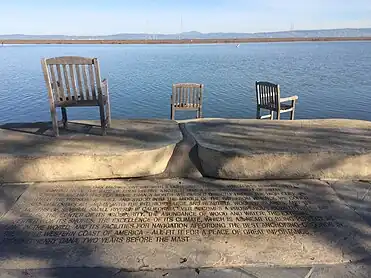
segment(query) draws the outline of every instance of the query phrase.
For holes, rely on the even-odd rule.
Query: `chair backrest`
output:
[[[173,84],[172,91],[172,101],[175,106],[184,107],[196,108],[201,106],[202,104],[202,98],[204,85],[203,84],[193,83],[176,83],[178,84]]]
[[[74,56],[67,56],[63,57],[58,57],[41,60],[45,80],[48,90],[50,100],[59,103],[66,103],[64,104],[88,101],[97,100],[102,93],[100,72],[98,60],[95,58],[90,58]]]
[[[279,105],[280,93],[280,88],[278,84],[270,83],[271,82],[266,82],[258,81],[260,82],[256,82],[256,95],[257,105],[264,106],[269,106],[274,105],[272,106],[276,107]]]

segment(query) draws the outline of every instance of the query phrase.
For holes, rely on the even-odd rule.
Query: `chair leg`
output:
[[[280,120],[280,113],[281,115],[280,110],[279,110],[275,112],[277,113],[277,115],[276,119],[279,120]]]
[[[102,135],[106,135],[106,121],[105,116],[104,105],[102,104],[100,104],[99,109],[100,109],[100,113],[101,127]]]
[[[63,126],[66,130],[68,127],[68,122],[67,113],[67,109],[65,107],[61,107],[62,116]]]
[[[261,117],[260,111],[260,107],[258,105],[257,108],[256,119],[260,119]]]
[[[199,107],[198,112],[198,118],[202,118],[202,107]]]
[[[170,119],[173,120],[174,120],[174,107],[171,103],[170,110]]]
[[[51,114],[53,130],[54,136],[56,137],[60,136],[59,135],[58,118],[57,117],[56,108],[54,107],[52,108],[51,109]]]
[[[273,120],[274,118],[274,112],[272,109],[270,112],[270,120]]]
[[[290,120],[294,120],[294,116],[295,112],[296,101],[294,99],[292,102],[292,109],[290,117]]]
[[[106,112],[107,116],[106,121],[107,121],[106,123],[106,127],[109,128],[110,128],[111,124],[111,114],[110,103],[111,102],[107,101],[106,106]]]

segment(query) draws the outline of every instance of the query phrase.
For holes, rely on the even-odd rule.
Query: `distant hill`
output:
[[[249,33],[202,33],[195,31],[185,32],[178,34],[157,34],[135,33],[124,33],[100,36],[78,36],[56,35],[32,35],[18,34],[0,35],[0,39],[16,39],[25,40],[29,39],[38,40],[51,40],[55,39],[62,40],[64,39],[69,40],[90,39],[105,40],[133,40],[174,39],[230,39],[241,38],[239,39],[248,38],[301,38],[340,37],[371,37],[371,28],[360,28],[356,29],[336,29],[314,30],[299,30],[291,31],[271,32]]]

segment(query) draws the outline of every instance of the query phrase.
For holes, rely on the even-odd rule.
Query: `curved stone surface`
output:
[[[162,173],[165,169],[177,143],[182,140],[182,135],[175,121],[163,120],[114,120],[111,127],[106,136],[100,136],[99,121],[82,121],[69,123],[68,130],[61,130],[61,136],[57,138],[51,137],[52,132],[49,125],[45,123],[23,124],[7,124],[0,127],[0,181],[7,182],[77,180],[109,178],[123,178],[148,176]]]
[[[364,121],[335,119],[329,120],[266,121],[258,120],[206,119],[187,122],[186,128],[196,139],[198,146],[198,153],[205,176],[227,179],[287,179],[294,178],[367,179],[371,178],[371,122]]]

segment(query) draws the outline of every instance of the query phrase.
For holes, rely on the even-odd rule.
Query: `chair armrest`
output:
[[[107,96],[108,90],[108,81],[107,79],[103,79],[101,82],[102,90],[105,96],[106,94]]]
[[[286,98],[280,98],[280,102],[285,102],[289,101],[298,100],[298,96],[294,95],[296,96],[284,97]]]
[[[103,79],[101,82],[102,86],[107,87],[108,86],[108,82],[107,79]]]

